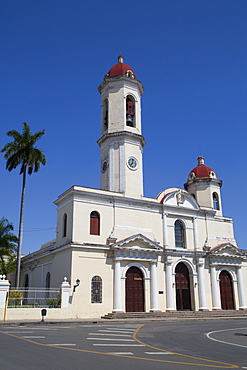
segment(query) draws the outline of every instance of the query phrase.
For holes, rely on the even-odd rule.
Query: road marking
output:
[[[76,346],[76,344],[49,344],[47,345],[54,346]]]
[[[4,332],[6,333],[17,334],[21,334],[19,333],[24,334],[31,334],[34,332],[32,331],[12,331],[14,332],[10,331],[12,332],[6,331]]]
[[[175,353],[171,352],[145,352],[146,354],[151,355],[171,355]]]
[[[120,334],[103,333],[90,333],[87,335],[93,335],[108,336],[115,336],[128,337],[132,337],[131,333],[130,335]]]
[[[146,345],[134,344],[118,344],[112,343],[114,344],[92,344],[95,346],[122,346],[127,347],[125,346],[138,347],[143,347]]]
[[[242,345],[230,342],[220,340],[210,337],[210,335],[215,333],[228,331],[235,330],[240,330],[247,329],[246,327],[242,328],[236,328],[228,329],[213,331],[206,333],[204,334],[206,335],[208,339],[221,343],[231,345],[240,347],[245,348],[247,348],[247,346],[246,345]]]
[[[45,338],[45,336],[21,336],[24,338],[28,339],[41,338]]]
[[[189,355],[173,352],[173,354],[179,356],[207,362],[212,363],[214,364],[213,367],[218,368],[238,368],[238,366],[233,364],[226,363],[224,362],[211,360],[204,358],[197,357]],[[151,348],[158,350],[162,352],[169,352],[167,351],[159,348],[145,343],[139,340],[136,336],[140,330],[146,324],[141,324],[136,330],[133,335],[133,339],[134,339],[139,343],[143,344],[148,347]],[[212,367],[212,365],[210,364],[206,364],[190,363],[179,361],[172,361],[166,360],[168,361],[162,360],[156,360],[152,359],[152,361],[157,361],[171,363],[176,363],[188,365],[197,366],[208,367]],[[216,364],[218,364],[218,365],[214,365]]]
[[[116,339],[108,338],[86,338],[89,340],[95,340],[110,341],[114,341],[112,340],[117,341],[130,341],[135,342],[135,340],[133,339],[124,339],[114,338]]]
[[[133,355],[133,353],[131,352],[107,352],[108,354],[123,355]]]
[[[53,331],[57,331],[60,329],[54,328],[49,328],[45,327],[47,328],[41,327],[36,328],[38,327],[26,327],[25,330],[29,330],[27,329],[34,330],[42,330]]]
[[[124,334],[130,334],[130,332],[122,331],[108,330],[99,330],[99,332],[115,333],[119,334],[123,333]]]
[[[114,329],[112,330],[125,331],[133,332],[137,329],[122,328],[116,327],[111,327],[113,328],[107,328],[107,329],[111,330]]]

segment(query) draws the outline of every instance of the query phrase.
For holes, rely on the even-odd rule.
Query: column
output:
[[[120,192],[124,192],[125,180],[125,168],[124,151],[124,147],[123,142],[120,142],[119,145],[119,171],[120,175],[119,182],[119,190]]]
[[[121,284],[120,265],[120,260],[115,260],[114,267],[114,283],[113,302],[113,312],[122,312],[121,305]]]
[[[175,303],[174,305],[175,299],[174,301],[175,294],[175,290],[174,292],[175,285],[173,284],[172,267],[172,259],[169,257],[168,256],[166,263],[166,292],[167,306],[166,310],[169,311],[174,311],[175,309]]]
[[[69,307],[69,299],[71,291],[71,287],[65,276],[64,279],[64,280],[61,285],[61,308],[68,307]]]
[[[6,321],[7,307],[7,303],[9,291],[10,284],[8,280],[6,280],[6,276],[4,275],[0,275],[0,320]]]
[[[212,292],[212,296],[213,310],[217,310],[221,309],[220,293],[219,286],[216,276],[216,266],[214,265],[210,265],[211,284]]]
[[[198,261],[197,267],[198,279],[198,285],[199,303],[199,310],[203,311],[208,310],[206,306],[205,291],[204,281],[203,270],[204,270],[203,267],[204,262],[203,259],[200,258]]]
[[[109,147],[109,189],[110,191],[114,191],[114,144],[110,144]]]
[[[247,309],[245,299],[244,288],[242,274],[242,270],[240,265],[238,268],[237,266],[237,279],[238,285],[239,303],[239,309]]]
[[[157,280],[157,273],[156,269],[157,269],[156,265],[156,261],[152,261],[151,264],[151,282],[150,286],[151,294],[151,304],[150,311],[159,311],[158,306],[158,299]]]
[[[167,248],[168,248],[168,241],[167,226],[167,214],[163,212],[163,235],[164,247]]]
[[[194,234],[193,232],[194,236],[194,248],[195,250],[199,250],[198,241],[198,237],[197,222],[197,218],[193,218],[193,228]]]

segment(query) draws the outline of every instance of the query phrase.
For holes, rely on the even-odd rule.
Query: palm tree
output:
[[[18,238],[18,247],[16,265],[16,275],[15,284],[17,288],[19,287],[20,273],[21,252],[22,248],[23,228],[24,200],[25,195],[26,179],[26,172],[30,175],[34,172],[38,172],[40,168],[40,164],[46,165],[46,160],[45,156],[42,151],[34,146],[39,139],[45,134],[45,130],[41,130],[34,134],[31,134],[29,125],[23,122],[23,129],[22,134],[15,130],[11,130],[7,132],[7,136],[13,137],[14,141],[5,144],[1,150],[1,152],[5,152],[4,157],[6,160],[6,170],[11,171],[15,168],[20,165],[20,172],[23,176],[20,212],[19,231]]]
[[[17,250],[16,243],[17,245],[18,240],[17,236],[12,233],[14,229],[14,227],[10,224],[8,220],[4,218],[3,218],[1,219],[0,220],[0,274],[5,274],[6,276],[8,272],[14,272],[15,270],[16,257],[15,254]]]

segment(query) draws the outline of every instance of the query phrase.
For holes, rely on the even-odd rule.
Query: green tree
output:
[[[14,229],[14,227],[10,224],[8,220],[4,218],[0,219],[0,274],[8,275],[6,274],[15,271],[15,268],[16,258],[15,254],[17,250],[17,244],[18,240],[17,236],[12,233]]]
[[[46,164],[46,160],[45,156],[42,151],[34,146],[39,139],[45,134],[45,130],[41,130],[34,134],[31,134],[30,128],[28,124],[24,123],[23,124],[22,134],[15,130],[11,130],[7,132],[7,135],[13,138],[14,140],[4,145],[0,152],[5,152],[4,157],[6,160],[6,170],[11,171],[20,165],[20,173],[23,176],[22,181],[22,192],[21,196],[20,217],[19,226],[18,243],[18,247],[16,263],[16,275],[15,284],[17,288],[19,287],[20,273],[21,252],[22,248],[23,230],[24,201],[25,196],[26,180],[26,176],[27,172],[30,176],[34,172],[38,172],[41,164],[44,165]]]

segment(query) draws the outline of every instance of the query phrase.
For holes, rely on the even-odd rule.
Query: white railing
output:
[[[37,288],[32,287],[28,288],[11,288],[9,292],[8,299],[8,308],[30,308],[34,307],[37,308],[42,307],[57,308],[61,308],[61,290],[58,288]]]

